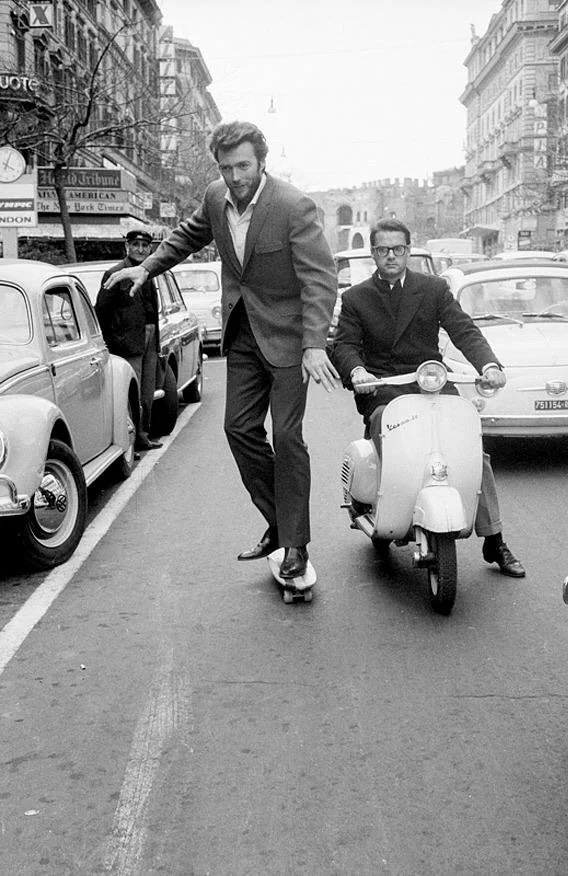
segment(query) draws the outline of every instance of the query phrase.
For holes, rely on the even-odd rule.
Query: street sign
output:
[[[39,27],[43,28],[48,27],[53,27],[53,4],[50,2],[44,2],[38,3],[30,2],[29,7],[29,12],[30,28]]]
[[[37,188],[34,174],[23,174],[16,182],[6,183],[0,183],[0,228],[21,228],[37,226]]]

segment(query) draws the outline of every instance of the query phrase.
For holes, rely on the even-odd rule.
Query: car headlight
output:
[[[0,468],[2,467],[6,459],[7,455],[7,444],[5,436],[1,431],[0,433]]]
[[[213,318],[219,321],[221,320],[221,306],[219,305],[215,305],[212,309],[211,313]]]
[[[437,392],[441,390],[447,382],[447,370],[444,364],[435,360],[429,360],[418,367],[416,374],[416,380],[421,390],[425,392]]]

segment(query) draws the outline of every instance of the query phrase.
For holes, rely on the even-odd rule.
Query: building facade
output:
[[[58,168],[63,167],[66,200],[79,257],[94,257],[87,242],[121,242],[126,231],[144,224],[160,235],[180,217],[181,201],[175,197],[176,184],[185,178],[184,201],[190,202],[192,182],[186,168],[179,171],[175,164],[183,150],[186,121],[198,118],[200,129],[208,132],[220,115],[207,88],[212,80],[197,49],[192,47],[191,77],[174,53],[172,79],[174,92],[178,94],[175,106],[164,104],[171,84],[162,66],[161,13],[157,0],[53,0],[50,4],[31,4],[22,0],[4,0],[0,5],[0,140],[18,148],[38,174],[38,227],[20,235],[24,253],[41,251],[41,240],[54,242],[62,240],[61,205],[56,192]],[[175,151],[163,150],[166,131],[176,131]],[[97,255],[109,254],[100,246]]]
[[[492,18],[486,33],[480,38],[473,36],[471,50],[464,62],[468,73],[467,85],[460,99],[467,111],[466,156],[465,176],[462,187],[464,194],[464,222],[467,234],[473,237],[476,250],[490,254],[503,249],[540,248],[554,249],[557,245],[555,203],[550,187],[551,168],[554,162],[557,89],[557,59],[551,54],[550,45],[558,30],[558,0],[503,0],[501,8]]]
[[[463,168],[453,168],[433,174],[433,183],[410,178],[376,180],[357,187],[315,192],[310,193],[318,207],[326,238],[333,252],[351,248],[368,247],[370,226],[383,218],[397,218],[410,228],[414,243],[419,245],[434,237],[455,236],[463,229]]]

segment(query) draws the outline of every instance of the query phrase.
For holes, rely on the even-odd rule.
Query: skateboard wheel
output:
[[[307,589],[304,593],[304,602],[308,603],[312,601],[313,594],[311,589]]]
[[[289,604],[293,602],[293,595],[289,590],[285,589],[283,591],[283,599],[284,603]]]

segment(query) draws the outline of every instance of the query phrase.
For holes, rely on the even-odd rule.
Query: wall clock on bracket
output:
[[[16,149],[8,145],[0,146],[0,182],[7,183],[16,181],[26,170],[26,162],[24,156]]]

